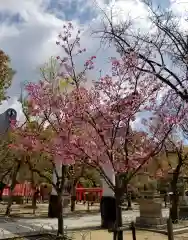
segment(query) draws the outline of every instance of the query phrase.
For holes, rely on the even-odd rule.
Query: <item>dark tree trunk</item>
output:
[[[132,203],[131,196],[132,195],[128,194],[127,202],[128,202],[127,208],[128,210],[132,210]]]
[[[51,193],[49,200],[48,213],[48,217],[51,218],[58,218],[58,210],[59,212],[58,205],[58,196],[56,195],[52,195]]]
[[[7,176],[7,175],[11,173],[12,168],[9,168],[1,178],[0,183],[0,201],[2,201],[2,197],[4,189],[6,187],[6,183],[5,185],[4,180]]]
[[[31,172],[31,180],[32,188],[34,191],[34,193],[32,197],[32,203],[33,213],[34,215],[37,207],[36,204],[37,204],[36,193],[36,188],[34,178],[34,174],[35,173]]]
[[[179,218],[179,205],[178,207],[179,203],[179,197],[177,193],[175,193],[174,195],[173,193],[172,200],[172,205],[170,213],[171,217],[173,223],[177,223]]]
[[[115,201],[116,201],[114,196],[103,196],[101,199],[100,203],[101,221],[101,227],[104,229],[108,229],[114,227],[114,225],[116,221],[116,205]]]
[[[131,197],[131,193],[128,189],[128,186],[126,186],[126,190],[127,202],[127,210],[132,210],[132,204]]]
[[[6,186],[6,184],[1,181],[0,184],[0,201],[4,200],[2,198],[2,197],[4,189]]]
[[[58,210],[59,208],[58,217],[58,235],[60,235],[64,237],[64,225],[63,210],[63,204],[62,197],[62,193],[60,193],[62,192],[58,193],[58,201],[57,199],[58,203]]]
[[[58,192],[62,191],[60,189],[60,187],[61,181],[58,180],[63,179],[64,182],[63,176],[62,178],[59,177],[61,176],[59,176],[56,183],[56,193],[52,194],[51,193],[49,198],[48,213],[48,217],[51,218],[58,218],[59,214],[58,196]]]
[[[76,185],[74,186],[73,187],[71,195],[71,212],[74,212],[75,211],[76,201]]]
[[[165,192],[164,198],[165,208],[167,208],[167,192]]]
[[[64,226],[63,209],[63,205],[64,205],[63,201],[62,197],[63,199],[63,194],[65,186],[66,169],[66,166],[64,165],[62,165],[61,170],[61,175],[57,181],[56,188],[57,186],[57,193],[58,197],[57,201],[58,211],[59,209],[58,214],[58,235],[60,235],[64,238],[63,239],[65,238],[64,230]]]
[[[120,195],[116,194],[115,198],[116,196],[116,226],[117,228],[121,228],[122,226],[122,210],[120,206],[121,202],[120,199]],[[123,231],[119,231],[116,233],[115,231],[114,236],[115,234],[114,239],[120,240],[123,240]]]
[[[17,175],[19,170],[21,166],[21,165],[20,161],[15,168],[15,169],[12,176],[12,182],[10,188],[10,193],[8,203],[6,210],[5,215],[9,216],[10,214],[12,204],[13,200],[13,191],[15,187],[16,183]]]
[[[121,228],[122,226],[122,210],[121,206],[122,194],[122,187],[120,187],[120,183],[119,178],[116,174],[115,190],[116,207],[116,226],[117,228]],[[123,231],[117,231],[119,232],[114,232],[114,240],[116,239],[119,240],[123,240]]]
[[[177,223],[179,219],[179,194],[177,188],[178,179],[180,174],[180,172],[183,162],[183,161],[179,156],[179,161],[177,166],[173,173],[173,178],[171,184],[173,194],[172,197],[172,206],[170,211],[170,215],[173,222],[173,223]]]

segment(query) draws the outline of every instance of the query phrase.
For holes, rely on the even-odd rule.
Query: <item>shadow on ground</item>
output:
[[[23,218],[27,219],[36,218],[34,219],[41,218],[48,218],[47,212],[43,212],[45,213],[42,213],[34,215],[30,213],[12,213],[9,218]],[[74,217],[75,218],[85,216],[93,215],[97,215],[99,214],[99,210],[84,211],[80,210],[80,211],[65,213],[64,216],[64,218]],[[0,220],[2,217],[4,216],[0,217]]]

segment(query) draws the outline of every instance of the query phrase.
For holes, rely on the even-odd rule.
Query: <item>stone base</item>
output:
[[[48,217],[51,218],[58,218],[59,208],[58,210],[58,205],[57,203],[58,199],[57,195],[50,195],[49,202],[48,213]]]
[[[136,226],[140,228],[158,229],[162,229],[166,228],[167,223],[167,219],[162,217],[161,218],[155,217],[156,218],[152,217],[137,217],[136,220]]]
[[[101,226],[103,229],[107,229],[115,224],[116,218],[116,202],[114,197],[110,197],[104,196],[101,199],[100,205],[101,219]]]
[[[58,199],[57,195],[50,195],[49,202],[48,213],[48,217],[51,218],[58,218],[59,210],[58,205],[57,203]],[[66,210],[70,202],[70,197],[66,196],[62,197],[64,198],[62,207],[65,209],[63,209],[64,213],[68,212]]]

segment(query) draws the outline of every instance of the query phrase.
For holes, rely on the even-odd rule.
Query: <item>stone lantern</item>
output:
[[[136,225],[141,228],[158,228],[158,229],[166,227],[166,220],[162,215],[162,203],[160,198],[160,194],[158,194],[157,189],[157,185],[156,180],[148,179],[148,183],[146,184],[147,188],[145,188],[145,190],[141,192],[141,197],[139,201],[140,209],[140,216],[136,218]]]

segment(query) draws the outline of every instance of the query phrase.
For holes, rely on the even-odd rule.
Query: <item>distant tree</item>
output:
[[[74,211],[75,209],[76,197],[76,187],[78,183],[80,183],[84,186],[82,187],[96,187],[96,185],[100,185],[100,177],[98,173],[95,169],[90,167],[85,164],[82,164],[77,161],[76,164],[69,167],[69,178],[71,182],[71,211]]]
[[[12,81],[13,75],[14,77],[15,72],[10,66],[10,59],[1,49],[0,52],[0,102],[7,99],[6,92],[6,91],[10,86]]]
[[[188,152],[186,152],[183,144],[182,141],[178,141],[173,139],[173,138],[168,137],[166,144],[166,151],[167,157],[169,161],[169,166],[170,168],[169,173],[170,171],[172,178],[171,176],[170,186],[172,193],[173,191],[172,200],[171,217],[174,222],[178,222],[177,221],[179,218],[178,211],[179,199],[180,191],[182,191],[182,182],[181,184],[180,179],[184,174],[185,170],[187,169],[188,159]],[[172,163],[169,155],[169,158],[168,155],[169,149],[175,153],[177,155],[176,162]]]
[[[142,31],[136,27],[134,19],[129,19],[117,22],[113,14],[113,9],[111,9],[111,16],[109,16],[104,12],[105,20],[103,29],[96,32],[101,36],[103,41],[109,41],[115,45],[119,53],[124,56],[131,53],[134,54],[137,59],[138,64],[137,69],[144,73],[147,73],[154,76],[163,83],[179,98],[185,102],[188,102],[187,80],[188,72],[188,37],[187,30],[182,25],[183,20],[187,21],[186,17],[183,19],[174,13],[171,8],[164,8],[157,6],[154,0],[141,0],[148,14],[148,28],[150,23],[150,28],[145,31]]]

